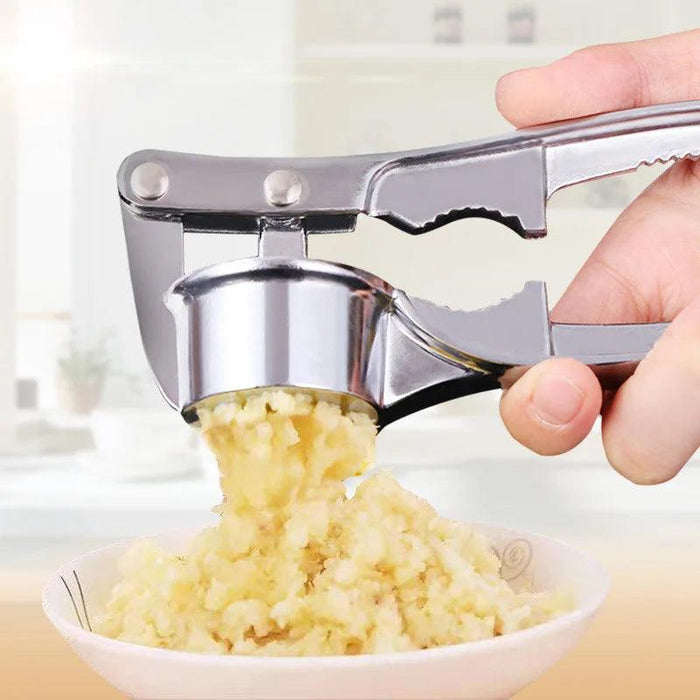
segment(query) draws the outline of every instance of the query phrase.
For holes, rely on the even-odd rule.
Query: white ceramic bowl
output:
[[[111,408],[96,410],[91,417],[91,425],[96,452],[85,455],[87,461],[106,476],[118,481],[150,480],[176,477],[202,468],[197,448],[197,436],[194,430],[182,421],[175,421],[169,409],[156,410],[123,408]]]
[[[118,455],[121,459],[135,452],[152,454],[157,453],[169,453],[192,450],[195,445],[196,434],[193,429],[182,421],[174,421],[172,411],[168,409],[159,409],[155,410],[128,408],[97,409],[91,416],[91,425],[96,451],[106,455]]]
[[[516,586],[530,583],[535,590],[562,586],[574,593],[577,609],[540,626],[489,640],[413,652],[342,657],[278,658],[209,655],[149,648],[105,638],[81,628],[66,587],[70,587],[78,610],[85,617],[74,571],[81,582],[88,614],[98,609],[117,577],[116,562],[130,543],[121,543],[83,555],[54,573],[44,589],[43,606],[47,616],[70,645],[96,671],[128,697],[138,700],[269,700],[273,699],[298,700],[457,699],[500,700],[510,697],[537,678],[576,645],[607,593],[607,577],[601,567],[588,555],[555,540],[532,534],[480,526],[492,541],[503,562],[503,572]],[[182,533],[155,538],[164,546],[178,552],[188,537]]]

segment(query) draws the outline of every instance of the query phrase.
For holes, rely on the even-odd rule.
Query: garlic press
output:
[[[308,235],[352,232],[359,214],[380,218],[406,233],[421,234],[460,218],[481,217],[497,220],[525,239],[546,235],[546,201],[555,191],[573,184],[636,169],[639,165],[700,156],[700,101],[611,113],[512,132],[505,136],[455,145],[403,152],[329,158],[257,158],[217,157],[153,150],[138,151],[125,159],[118,172],[118,185],[132,283],[143,344],[152,372],[165,399],[192,423],[201,404],[219,401],[234,392],[264,387],[293,387],[339,395],[371,409],[380,428],[405,415],[442,401],[499,387],[503,374],[511,368],[526,367],[553,356],[573,357],[595,368],[603,384],[613,384],[628,377],[666,327],[663,323],[599,325],[561,324],[549,321],[545,283],[529,282],[519,294],[487,308],[468,311],[452,310],[412,296],[367,271],[306,257]],[[218,263],[184,275],[184,232],[250,234],[258,237],[258,256]]]

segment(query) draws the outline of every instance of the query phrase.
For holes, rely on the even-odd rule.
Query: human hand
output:
[[[590,368],[571,359],[550,359],[530,369],[503,393],[500,415],[514,438],[540,455],[562,454],[577,445],[589,432],[602,410],[602,437],[607,458],[615,469],[635,483],[658,484],[673,477],[700,446],[700,161],[684,160],[672,166],[623,212],[584,265],[550,315],[554,321],[576,323],[673,322],[633,374],[615,393],[604,393]],[[700,30],[670,36],[625,44],[596,46],[578,51],[546,67],[521,70],[502,77],[497,88],[497,104],[502,114],[518,128],[597,113],[700,98]]]

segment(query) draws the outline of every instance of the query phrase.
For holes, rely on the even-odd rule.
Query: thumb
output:
[[[504,392],[500,406],[501,416],[510,434],[521,444],[542,455],[560,454],[573,448],[589,433],[601,409],[602,391],[598,380],[590,368],[574,360],[557,358],[542,362],[529,370]]]

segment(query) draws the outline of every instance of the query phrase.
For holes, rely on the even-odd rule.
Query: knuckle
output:
[[[683,376],[686,386],[693,386],[700,389],[700,353],[697,349],[700,345],[700,323],[684,323],[685,319],[677,319],[673,324],[672,322],[637,368],[644,372],[656,372],[662,365],[673,368],[674,374]]]
[[[606,457],[610,465],[620,474],[628,480],[637,485],[644,486],[657,485],[668,481],[675,476],[683,465],[676,462],[670,451],[663,455],[654,454],[654,450],[649,448],[648,444],[643,445],[629,441],[623,434],[617,433],[611,435],[604,430],[603,441]]]
[[[638,485],[651,485],[659,482],[654,478],[656,473],[648,471],[648,463],[640,463],[636,455],[617,440],[612,440],[608,439],[604,441],[604,450],[609,463],[617,472],[630,481]]]
[[[587,47],[574,51],[570,56],[576,60],[591,64],[592,68],[601,69],[601,75],[615,82],[620,104],[629,108],[643,106],[650,103],[651,93],[651,80],[645,62],[638,57],[634,51],[624,44],[607,43]]]

